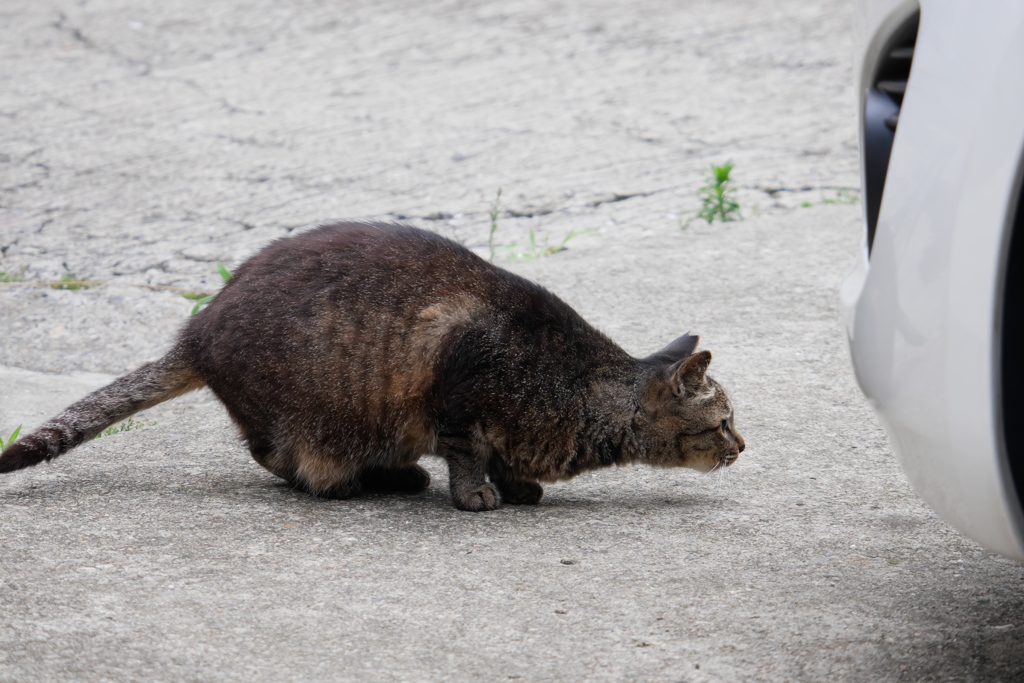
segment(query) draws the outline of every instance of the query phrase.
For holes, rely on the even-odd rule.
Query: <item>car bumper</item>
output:
[[[841,285],[841,301],[853,364],[860,386],[880,417],[912,486],[946,521],[984,546],[1008,557],[1024,561],[1024,540],[1020,501],[1009,469],[1003,436],[999,365],[1003,283],[1009,239],[1021,194],[1021,163],[1024,146],[1024,3],[1015,2],[956,3],[923,1],[912,66],[892,146],[870,252],[866,241],[859,263]],[[876,1],[865,3],[859,66],[862,125],[872,74],[886,33],[916,10],[916,3]]]

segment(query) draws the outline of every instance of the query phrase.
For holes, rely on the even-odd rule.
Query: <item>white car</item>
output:
[[[866,238],[860,263],[842,284],[841,296],[853,363],[859,384],[879,415],[911,484],[942,518],[984,546],[1004,556],[1024,561],[1024,210],[1024,0],[860,0],[861,21],[855,75],[859,96]]]

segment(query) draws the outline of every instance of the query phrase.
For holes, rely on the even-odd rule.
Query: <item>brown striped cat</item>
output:
[[[542,498],[541,483],[567,479],[583,471],[634,462],[707,471],[734,463],[745,444],[733,425],[733,407],[723,388],[706,374],[711,352],[693,352],[699,338],[686,334],[649,357],[637,360],[583,320],[571,307],[541,287],[485,261],[463,247],[435,234],[399,224],[340,223],[274,242],[243,264],[209,306],[188,321],[171,352],[84,398],[2,452],[0,473],[49,461],[137,411],[207,385],[224,404],[258,463],[301,489],[320,496],[343,498],[368,490],[419,491],[429,484],[429,474],[416,463],[422,455],[434,454],[448,461],[452,504],[466,511],[494,510],[502,503],[535,504]]]

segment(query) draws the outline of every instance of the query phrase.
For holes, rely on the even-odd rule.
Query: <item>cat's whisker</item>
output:
[[[709,475],[713,472],[720,466],[723,464],[720,460],[719,462],[714,465],[711,469],[704,473],[703,474],[705,477]]]

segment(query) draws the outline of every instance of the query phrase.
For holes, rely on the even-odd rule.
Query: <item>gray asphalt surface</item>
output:
[[[140,418],[143,428],[100,438],[56,462],[0,478],[0,680],[371,680],[1024,681],[1024,567],[989,554],[938,519],[910,490],[851,375],[837,310],[837,284],[858,254],[861,210],[845,191],[858,185],[847,2],[809,0],[603,3],[505,2],[174,2],[152,7],[101,1],[9,3],[0,8],[0,270],[26,282],[0,285],[0,433],[33,426],[86,392],[162,353],[193,305],[171,287],[215,291],[218,260],[231,268],[269,240],[335,218],[402,218],[488,253],[488,207],[502,187],[496,260],[552,289],[629,350],[643,356],[688,329],[716,354],[711,372],[731,390],[748,448],[723,480],[690,472],[622,467],[548,487],[541,505],[473,515],[450,508],[443,465],[427,459],[435,482],[422,494],[325,501],[294,492],[250,461],[219,404],[203,392],[155,408]],[[726,224],[689,223],[708,164],[733,159],[745,221]],[[42,284],[72,274],[105,285],[61,292]],[[531,228],[540,249],[565,243],[569,250],[528,259]]]

